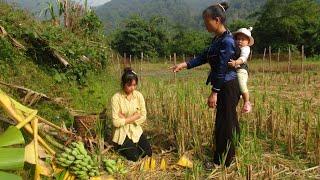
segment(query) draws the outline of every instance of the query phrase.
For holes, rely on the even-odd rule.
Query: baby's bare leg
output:
[[[238,69],[237,72],[240,88],[244,102],[243,105],[242,112],[246,113],[250,112],[252,108],[249,99],[249,93],[247,85],[248,78],[248,74],[246,70],[244,69]]]

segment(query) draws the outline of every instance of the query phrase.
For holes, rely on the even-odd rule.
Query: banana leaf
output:
[[[0,179],[7,180],[22,180],[22,178],[16,175],[0,171]]]
[[[18,170],[23,168],[24,166],[24,157],[25,149],[23,148],[0,148],[0,169],[3,170]]]
[[[4,133],[0,134],[0,147],[8,146],[13,145],[20,144],[24,144],[25,142],[24,138],[20,130],[17,128],[13,126],[11,127],[9,127]]]

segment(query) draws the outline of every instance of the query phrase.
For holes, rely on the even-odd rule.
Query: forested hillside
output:
[[[153,16],[163,16],[167,18],[169,22],[180,25],[197,29],[201,28],[202,21],[201,14],[203,9],[210,5],[221,1],[211,0],[134,0],[130,1],[124,0],[114,0],[110,2],[98,7],[96,11],[98,15],[105,24],[107,28],[107,31],[114,28],[120,24],[124,19],[134,14],[140,15],[144,18],[149,18]],[[237,19],[245,19],[249,15],[258,10],[267,0],[229,0],[230,8],[228,11],[230,19],[230,21]]]

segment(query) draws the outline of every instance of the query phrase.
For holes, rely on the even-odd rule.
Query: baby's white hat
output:
[[[251,32],[253,28],[251,27],[247,28],[241,28],[232,34],[235,36],[238,34],[241,34],[239,33],[246,35],[250,40],[249,44],[248,45],[248,46],[252,46],[254,43],[254,39],[251,35]]]

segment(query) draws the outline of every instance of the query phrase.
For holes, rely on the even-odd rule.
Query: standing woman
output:
[[[214,153],[214,163],[220,165],[223,161],[225,166],[229,166],[235,156],[235,148],[236,142],[234,142],[235,137],[238,137],[240,132],[236,109],[240,96],[240,90],[236,70],[227,66],[230,59],[237,58],[239,55],[232,35],[225,26],[226,16],[225,12],[228,8],[228,4],[224,2],[225,3],[216,4],[209,7],[203,11],[203,18],[207,31],[216,34],[210,46],[200,55],[190,61],[181,63],[173,67],[172,68],[175,73],[185,68],[190,69],[206,63],[210,63],[211,71],[207,80],[207,84],[211,82],[212,90],[207,102],[210,108],[217,108],[215,127],[215,139],[216,149]]]
[[[112,119],[113,125],[115,129],[113,138],[113,142],[116,144],[116,148],[121,155],[132,161],[136,161],[140,158],[147,156],[145,155],[151,156],[152,152],[151,147],[140,125],[145,122],[146,118],[146,110],[144,98],[142,94],[135,89],[138,83],[138,78],[136,73],[130,68],[126,68],[122,76],[121,81],[121,91],[117,92],[111,99],[112,113]]]

